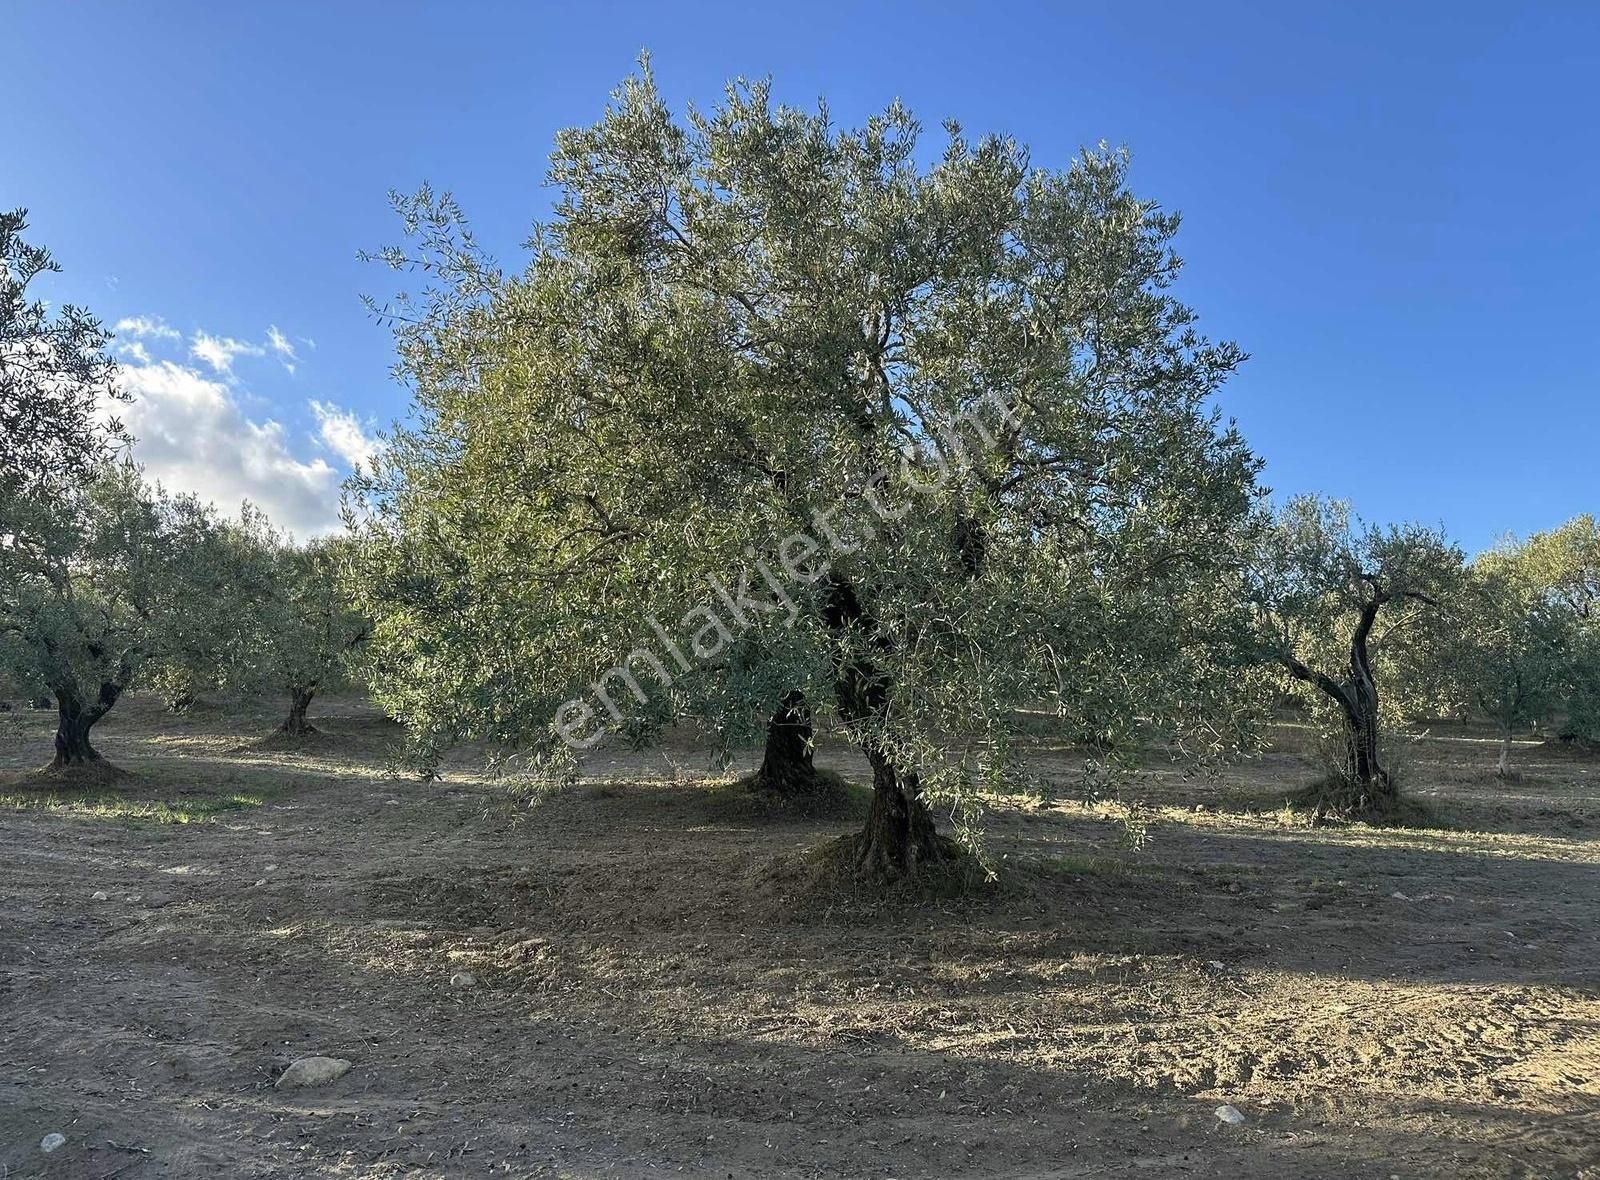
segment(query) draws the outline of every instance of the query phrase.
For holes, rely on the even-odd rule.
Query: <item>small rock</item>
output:
[[[1214,971],[1221,972],[1226,971],[1226,964],[1218,960],[1210,960],[1207,965]]]
[[[268,885],[268,881],[264,878],[263,879],[259,879],[254,883],[258,887]]]
[[[275,863],[266,865],[264,871],[269,872],[275,871],[279,868],[278,864]]]
[[[103,890],[97,890],[91,894],[91,900],[98,901],[104,901],[109,900],[109,894]]]
[[[131,893],[127,895],[125,900],[130,903],[139,903],[142,899],[142,895],[138,893]]]
[[[1244,892],[1244,887],[1238,882],[1231,882],[1228,887],[1228,892],[1231,894],[1240,894]]]
[[[461,989],[475,987],[479,981],[473,972],[462,971],[452,975],[449,982],[451,987]]]
[[[351,1067],[351,1062],[344,1059],[322,1056],[312,1056],[295,1060],[284,1072],[274,1085],[279,1088],[319,1086],[335,1080],[344,1075]]]
[[[1234,1106],[1230,1104],[1224,1104],[1216,1109],[1215,1115],[1218,1120],[1233,1126],[1243,1125],[1246,1121],[1246,1117]]]
[[[65,1145],[67,1141],[65,1136],[57,1132],[52,1132],[43,1137],[40,1143],[40,1149],[46,1153],[51,1153]]]

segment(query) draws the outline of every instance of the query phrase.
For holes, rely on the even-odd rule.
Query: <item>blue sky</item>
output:
[[[143,458],[159,476],[224,500],[249,494],[302,532],[329,524],[342,471],[407,403],[387,374],[391,346],[358,299],[392,289],[393,276],[354,257],[398,237],[384,194],[427,181],[457,194],[484,240],[507,262],[550,201],[542,176],[554,131],[593,118],[645,47],[672,102],[714,102],[727,77],[772,74],[781,99],[806,105],[825,95],[837,120],[851,123],[899,96],[935,131],[942,118],[1015,134],[1047,166],[1100,139],[1132,148],[1136,189],[1185,215],[1183,293],[1214,336],[1236,338],[1254,357],[1222,399],[1267,462],[1267,482],[1281,493],[1315,490],[1346,496],[1369,518],[1440,521],[1469,549],[1600,507],[1596,264],[1600,262],[1600,5],[1237,5],[660,5],[100,3],[29,0],[8,5],[0,89],[0,205],[30,207],[35,237],[68,268],[48,294],[87,303],[109,323],[130,321],[121,341],[145,409],[133,413]]]

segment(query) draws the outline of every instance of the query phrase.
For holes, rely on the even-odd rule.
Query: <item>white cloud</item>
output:
[[[142,338],[177,340],[181,338],[181,334],[166,324],[160,316],[135,316],[121,319],[114,326],[114,331],[119,334],[124,334]]]
[[[287,337],[274,325],[268,325],[268,342],[273,352],[277,355],[287,371],[293,376],[296,369],[297,355],[293,345]]]
[[[340,456],[353,468],[361,467],[370,461],[382,444],[367,432],[366,427],[356,415],[333,404],[314,400],[309,403],[318,422],[320,438],[325,446]]]
[[[137,340],[129,342],[118,344],[115,349],[119,354],[130,357],[141,364],[151,364],[151,358],[143,343]]]
[[[221,375],[231,375],[234,358],[241,355],[250,356],[261,356],[266,352],[261,346],[236,340],[230,337],[214,337],[202,330],[196,333],[191,341],[190,353],[210,366],[213,371]]]
[[[268,325],[268,341],[273,351],[287,360],[293,361],[297,359],[296,353],[292,344],[284,334],[274,325]]]
[[[134,455],[150,476],[171,490],[193,492],[231,514],[247,499],[262,508],[273,521],[302,537],[339,529],[338,498],[342,472],[321,456],[303,460],[290,451],[288,431],[275,420],[255,421],[245,414],[229,386],[191,367],[162,361],[122,367],[122,385],[135,399],[117,410],[136,440]]]

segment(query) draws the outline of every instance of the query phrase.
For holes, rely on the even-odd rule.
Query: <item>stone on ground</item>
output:
[[[344,1059],[322,1056],[312,1056],[296,1060],[286,1069],[275,1084],[278,1088],[289,1087],[310,1087],[326,1084],[344,1075],[351,1067],[351,1062]]]

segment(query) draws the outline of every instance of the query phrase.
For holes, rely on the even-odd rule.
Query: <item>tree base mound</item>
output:
[[[1403,827],[1428,825],[1436,822],[1430,811],[1422,805],[1400,795],[1396,791],[1376,789],[1373,784],[1354,781],[1340,774],[1329,774],[1317,780],[1290,797],[1287,802],[1293,810],[1308,813],[1312,824],[1361,822],[1377,826]]]
[[[245,749],[266,750],[301,750],[328,742],[332,736],[308,724],[304,729],[293,731],[281,727],[246,745]]]
[[[828,840],[801,852],[777,858],[763,873],[761,887],[772,895],[774,910],[790,916],[812,910],[833,911],[839,906],[872,907],[989,896],[999,891],[999,884],[990,878],[980,863],[955,841],[939,836],[942,857],[935,863],[924,865],[916,873],[886,881],[863,875],[859,870],[862,836],[857,832]]]
[[[715,798],[717,809],[739,818],[775,820],[792,819],[864,819],[870,804],[870,793],[830,770],[815,770],[803,786],[792,781],[783,784],[781,789],[755,772],[736,780],[730,786],[717,792]]]
[[[24,782],[37,787],[51,789],[73,789],[105,787],[125,782],[133,777],[131,773],[102,758],[97,760],[62,763],[53,762],[25,776]]]

